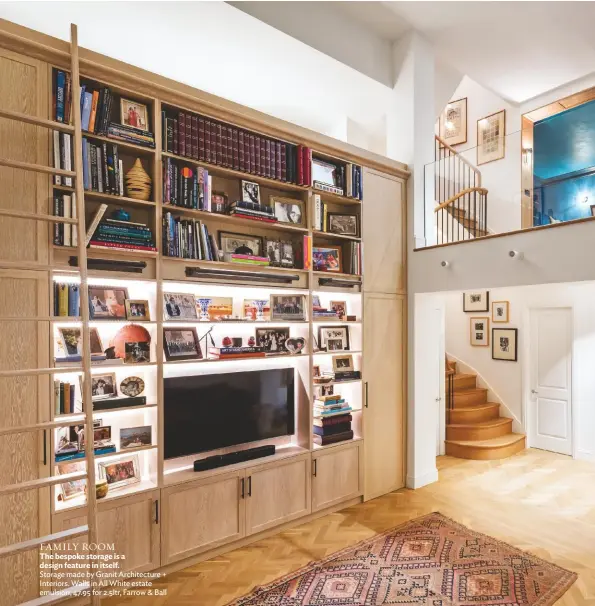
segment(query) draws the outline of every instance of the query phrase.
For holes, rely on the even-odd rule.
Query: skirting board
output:
[[[423,475],[414,477],[408,475],[406,479],[406,484],[407,488],[414,489],[418,489],[438,481],[439,478],[437,469],[436,469]]]

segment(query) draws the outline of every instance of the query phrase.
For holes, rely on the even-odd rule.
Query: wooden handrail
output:
[[[478,187],[481,185],[481,173],[479,169],[464,158],[461,153],[456,150],[441,138],[437,135],[435,135],[435,139],[439,142],[440,145],[448,149],[459,158],[459,160],[468,166],[477,176]]]
[[[447,206],[451,204],[455,201],[461,197],[470,193],[477,192],[484,195],[488,193],[487,189],[480,187],[470,187],[472,188],[467,188],[459,192],[444,202],[440,204],[435,208],[434,212],[437,212]]]

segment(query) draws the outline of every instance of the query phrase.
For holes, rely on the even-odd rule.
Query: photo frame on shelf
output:
[[[163,341],[166,358],[167,361],[202,359],[202,353],[196,329],[195,327],[176,328],[164,327],[164,337]]]
[[[127,320],[125,303],[128,298],[128,289],[124,287],[107,287],[91,285],[89,288],[89,299],[90,317],[94,320]]]
[[[480,119],[477,122],[477,166],[505,158],[505,109]]]
[[[112,490],[136,483],[140,483],[141,479],[140,473],[139,458],[137,454],[109,462],[98,461],[98,478],[106,480],[110,490]]]
[[[219,214],[226,214],[228,209],[228,196],[223,192],[212,192],[211,197],[211,212]]]
[[[79,327],[58,327],[58,332],[60,339],[60,344],[66,355],[71,356],[78,355],[82,355],[82,329]],[[96,327],[89,328],[90,348],[91,354],[103,354],[102,343],[98,331]]]
[[[470,317],[470,345],[480,347],[489,347],[489,317]]]
[[[60,484],[61,496],[63,501],[68,501],[81,496],[85,495],[86,480],[75,480]],[[76,462],[70,462],[61,464],[57,468],[57,475],[64,475],[81,472],[85,470],[85,463],[80,461]]]
[[[244,299],[243,308],[243,317],[251,321],[269,321],[271,316],[271,308],[269,299]]]
[[[314,270],[317,271],[336,272],[343,273],[342,256],[341,248],[336,246],[329,246],[325,247],[312,247],[312,255]]]
[[[270,206],[273,208],[275,217],[278,219],[279,223],[284,223],[302,227],[306,224],[306,216],[304,203],[302,200],[277,196],[270,196]]]
[[[248,234],[234,233],[232,232],[218,231],[220,250],[225,254],[237,254],[257,256],[263,256],[263,241],[262,237]]]
[[[469,292],[463,293],[463,310],[465,313],[474,312],[489,312],[489,291],[473,291]]]
[[[132,397],[136,397],[140,395],[144,392],[145,388],[145,384],[144,380],[140,377],[136,376],[129,376],[121,381],[119,389],[121,394],[125,396]]]
[[[493,301],[492,304],[492,323],[509,323],[509,311],[510,305],[508,301]]]
[[[305,295],[271,295],[271,321],[305,321],[306,317],[306,299]]]
[[[450,101],[446,106],[439,119],[439,126],[440,138],[446,143],[451,146],[463,144],[467,142],[467,98],[461,98],[461,99]]]
[[[109,398],[117,396],[117,388],[116,375],[113,371],[109,373],[95,374],[91,377],[92,400],[96,400]]]
[[[320,326],[318,330],[319,339],[318,339],[321,350],[330,352],[335,351],[350,350],[349,327],[347,326]]]
[[[195,296],[191,294],[181,293],[163,293],[164,305],[164,313],[166,321],[191,321],[198,320],[196,301]]]
[[[263,348],[265,352],[279,354],[290,353],[286,346],[286,342],[290,337],[290,332],[288,327],[276,327],[274,328],[256,328],[256,345]]]
[[[328,232],[334,234],[338,235],[358,237],[359,235],[359,219],[356,214],[334,213],[328,213]]]
[[[133,364],[150,363],[150,343],[146,341],[125,342],[125,351],[124,364]]]
[[[329,309],[337,313],[338,318],[343,318],[347,316],[347,305],[346,301],[330,301]]]
[[[120,102],[121,120],[121,124],[127,126],[135,128],[144,131],[149,131],[149,114],[147,105],[132,100],[121,98]]]
[[[341,355],[333,356],[332,362],[334,371],[345,372],[355,371],[353,356],[350,354],[346,355]]]
[[[130,448],[138,448],[144,446],[152,445],[152,425],[148,425],[144,426],[125,428],[120,428],[120,447],[122,450]]]
[[[261,204],[260,191],[260,184],[246,180],[241,180],[241,186],[242,202],[249,202],[257,204]]]
[[[125,303],[126,313],[127,319],[131,320],[142,321],[150,321],[150,317],[149,302],[146,300],[134,300],[126,299]]]
[[[518,358],[518,329],[514,328],[492,328],[492,360],[511,361],[516,362]]]
[[[335,385],[332,384],[328,385],[321,385],[319,386],[320,396],[327,396],[334,395],[334,386]]]

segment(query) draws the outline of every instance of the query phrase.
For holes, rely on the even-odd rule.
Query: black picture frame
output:
[[[320,326],[318,329],[318,343],[321,350],[326,351],[350,351],[350,342],[349,325],[330,325],[328,326]],[[346,345],[343,349],[335,350],[329,350],[325,338],[323,341],[322,334],[324,330],[340,330],[345,329],[345,337]]]
[[[345,213],[336,213],[328,213],[328,232],[333,234],[354,237],[359,237],[359,231],[360,233],[359,224],[359,218],[357,214]],[[346,233],[333,230],[332,219],[335,217],[349,217],[355,219],[355,229],[354,233]]]
[[[501,361],[518,362],[518,328],[514,328],[492,327],[492,346],[491,350],[492,354],[492,359],[496,361]],[[494,354],[497,342],[499,344],[499,339],[497,335],[498,332],[514,332],[514,358],[508,358],[496,357]]]
[[[225,231],[225,230],[218,231],[219,247],[222,252],[225,253],[229,252],[226,248],[223,243],[225,238],[230,237],[235,237],[245,239],[250,239],[258,242],[259,248],[258,252],[252,251],[253,256],[264,256],[264,240],[262,236]],[[245,254],[243,253],[235,253],[238,254]]]
[[[166,361],[170,361],[199,359],[203,358],[197,331],[195,327],[164,327],[163,332],[163,345],[166,358]],[[191,332],[194,340],[195,349],[195,353],[177,355],[173,353],[170,346],[171,338],[168,342],[168,334],[173,332]]]
[[[469,293],[463,292],[463,310],[465,313],[488,312],[490,311],[490,292],[487,290],[481,292],[485,292],[486,301],[485,302],[485,307],[471,309],[467,309],[466,301],[466,297]]]

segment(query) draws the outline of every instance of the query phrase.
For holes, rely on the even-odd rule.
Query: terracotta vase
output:
[[[128,197],[145,201],[149,200],[151,193],[151,188],[152,182],[150,177],[143,167],[140,158],[137,158],[132,167],[126,174],[126,189]]]

